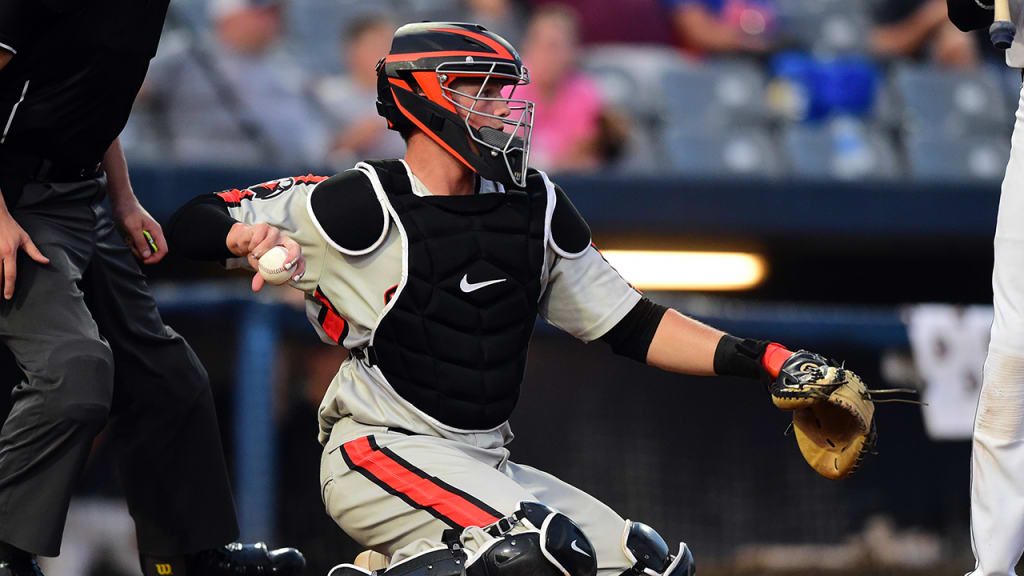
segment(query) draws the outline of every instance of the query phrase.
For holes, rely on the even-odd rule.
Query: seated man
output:
[[[169,226],[171,241],[191,257],[257,266],[259,257],[278,244],[288,249],[289,284],[306,293],[307,314],[323,341],[350,349],[319,409],[322,495],[329,515],[357,542],[391,558],[389,573],[456,573],[467,564],[471,574],[673,575],[692,574],[692,559],[684,544],[673,554],[652,528],[625,519],[597,499],[547,473],[511,461],[506,446],[512,437],[508,419],[516,404],[536,315],[585,341],[604,339],[618,353],[667,370],[696,375],[728,374],[754,378],[825,362],[809,352],[791,353],[774,343],[736,338],[647,300],[615,271],[591,243],[590,230],[562,190],[542,172],[527,168],[534,103],[513,97],[514,88],[529,79],[515,48],[480,26],[454,23],[415,23],[397,30],[389,54],[378,63],[378,111],[407,142],[405,159],[363,162],[330,178],[307,175],[198,197],[177,212]],[[265,280],[256,274],[252,288],[259,291]]]

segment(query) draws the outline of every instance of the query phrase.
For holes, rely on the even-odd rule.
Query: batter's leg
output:
[[[148,555],[173,556],[225,545],[238,537],[237,521],[213,401],[205,369],[184,339],[163,323],[138,264],[103,208],[97,205],[96,253],[84,281],[88,302],[101,332],[110,343],[116,366],[112,432],[117,446],[119,467],[128,505],[135,522],[140,552]]]
[[[73,487],[80,474],[96,433],[103,427],[108,417],[113,387],[113,359],[108,345],[102,340],[77,284],[91,251],[90,216],[86,203],[60,211],[13,211],[15,217],[50,261],[49,265],[39,265],[21,253],[18,258],[18,273],[14,300],[0,302],[0,339],[13,353],[27,380],[12,391],[13,407],[0,433],[0,541],[37,555],[57,556]]]
[[[1011,154],[1002,188],[995,240],[995,261],[993,277],[994,307],[995,314],[981,395],[976,415],[972,455],[971,522],[972,544],[978,564],[970,576],[1011,576],[1024,548],[1024,96],[1022,96],[1012,140]]]

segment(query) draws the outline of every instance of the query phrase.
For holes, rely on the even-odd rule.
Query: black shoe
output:
[[[20,557],[9,561],[0,561],[0,576],[44,576],[33,557]]]
[[[220,548],[208,550],[187,557],[187,576],[298,576],[303,573],[305,566],[304,556],[295,548],[286,548],[269,550],[265,544],[261,542],[254,544],[232,543]],[[0,571],[0,576],[4,576]]]

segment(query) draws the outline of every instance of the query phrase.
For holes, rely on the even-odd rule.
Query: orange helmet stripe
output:
[[[396,105],[403,115],[433,140],[440,145],[462,163],[476,173],[476,169],[472,167],[468,161],[446,143],[442,139],[429,129],[405,108],[401,104],[397,96],[394,92],[394,88],[392,88],[392,95]]]
[[[484,35],[461,29],[439,28],[437,29],[431,29],[431,31],[446,32],[466,36],[485,44],[496,52],[498,56],[503,58],[514,59],[513,55],[503,46],[499,43]]]
[[[462,57],[469,56],[473,57],[490,56],[479,52],[469,51],[436,51],[432,52],[422,52],[399,54],[390,54],[386,56],[385,62],[401,62],[417,60],[423,58],[446,57]],[[511,61],[515,61],[513,57],[505,51],[507,56],[497,55],[501,58],[506,58]]]
[[[444,96],[441,85],[438,80],[436,73],[431,71],[417,71],[412,73],[427,99],[445,108],[454,113],[457,113],[455,105],[446,98]]]
[[[412,88],[410,86],[406,81],[399,79],[389,77],[388,80],[391,84],[397,86],[406,90],[412,92]]]

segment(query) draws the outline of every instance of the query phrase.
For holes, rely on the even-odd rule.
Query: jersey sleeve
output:
[[[307,199],[311,190],[327,177],[308,175],[271,181],[243,189],[231,189],[216,194],[224,203],[231,217],[238,221],[250,224],[265,222],[279,229],[300,245],[306,266],[304,276],[298,281],[289,281],[290,285],[306,292],[312,292],[317,285],[326,254],[327,244],[311,220],[307,210]],[[225,262],[227,268],[249,267],[246,258],[234,258]]]
[[[604,258],[594,246],[590,246],[579,258],[557,258],[552,268],[545,291],[540,301],[539,314],[549,323],[586,342],[600,338],[624,318],[643,297]]]

